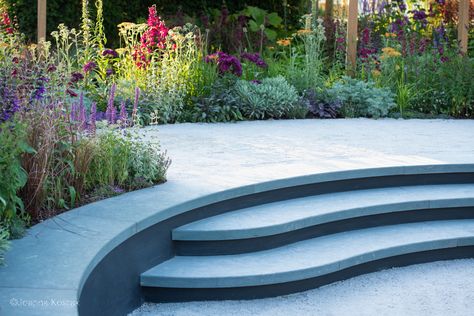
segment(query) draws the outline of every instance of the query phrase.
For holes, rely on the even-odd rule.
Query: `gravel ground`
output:
[[[474,163],[474,120],[394,120],[347,119],[343,120],[304,120],[264,121],[218,124],[181,124],[144,128],[145,136],[159,139],[173,161],[168,174],[168,181],[182,180],[188,183],[223,189],[256,182],[314,173],[352,169],[389,166],[449,163]],[[306,292],[283,297],[251,301],[237,301],[167,304],[146,304],[131,315],[268,315],[272,316],[313,315],[443,315],[474,315],[474,260],[458,260],[419,265],[384,271],[358,277]]]
[[[474,315],[474,259],[443,261],[381,271],[357,277],[325,286],[317,289],[281,297],[247,301],[217,301],[162,304],[146,304],[129,315],[136,316],[165,315],[170,316],[195,316],[210,315],[229,316],[233,315],[244,316],[266,315],[271,316],[290,316],[294,315],[309,316],[355,316],[359,315],[396,316],[458,316]]]

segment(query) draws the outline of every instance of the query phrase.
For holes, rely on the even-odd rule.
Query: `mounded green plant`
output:
[[[298,94],[295,88],[287,82],[284,77],[280,76],[273,78],[264,78],[261,82],[238,80],[234,88],[237,95],[242,101],[242,111],[245,117],[252,119],[285,118],[296,118],[291,114],[295,113],[295,108],[301,106]]]
[[[377,118],[387,116],[390,110],[396,106],[394,99],[394,94],[387,88],[377,88],[374,82],[367,82],[344,76],[342,81],[337,82],[328,90],[328,94],[334,98],[336,98],[343,103],[342,110],[343,115],[347,117],[370,117]]]
[[[160,151],[160,147],[158,141],[143,140],[134,132],[130,130],[120,131],[107,128],[98,131],[97,137],[84,140],[80,146],[84,148],[84,151],[91,153],[91,157],[89,167],[85,175],[86,190],[91,190],[97,188],[109,186],[114,187],[118,187],[129,190],[148,186],[166,181],[166,172],[170,164],[170,160]]]
[[[4,230],[8,237],[17,238],[23,234],[25,223],[28,218],[25,213],[25,209],[23,201],[18,195],[19,190],[25,186],[27,179],[27,174],[21,164],[21,156],[27,152],[33,152],[26,142],[26,130],[25,125],[17,122],[8,121],[0,124],[0,142],[2,149],[0,153],[0,183],[0,225],[2,229],[2,236],[4,236]]]
[[[188,120],[195,122],[218,122],[239,121],[244,119],[241,110],[241,102],[235,93],[231,93],[236,81],[236,77],[232,75],[226,75],[218,80],[213,84],[209,95],[194,99],[194,106],[188,115]]]

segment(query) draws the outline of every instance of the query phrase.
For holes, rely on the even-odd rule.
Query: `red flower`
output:
[[[147,21],[148,27],[141,37],[140,42],[141,42],[140,46],[135,49],[133,56],[136,62],[137,66],[141,68],[147,66],[149,62],[148,55],[158,50],[166,48],[166,39],[168,35],[169,31],[165,24],[157,14],[156,7],[154,4],[153,6],[149,8],[149,16]]]

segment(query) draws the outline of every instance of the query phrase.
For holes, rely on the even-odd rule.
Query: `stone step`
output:
[[[199,299],[254,298],[294,292],[301,290],[297,283],[304,280],[314,280],[309,287],[318,286],[352,276],[349,269],[374,263],[374,268],[363,269],[363,272],[387,267],[379,262],[394,257],[389,266],[405,265],[407,260],[406,256],[414,256],[414,261],[419,262],[415,254],[422,253],[422,261],[430,261],[437,257],[439,252],[447,251],[449,258],[474,256],[474,219],[461,220],[434,221],[376,227],[334,234],[302,241],[269,250],[235,255],[207,256],[177,256],[160,264],[141,274],[141,284],[149,301],[174,300],[181,301]],[[333,278],[336,273],[342,273],[342,277]],[[277,286],[276,294],[270,287]],[[430,256],[430,251],[437,255]]]
[[[265,204],[242,209],[203,219],[174,229],[171,235],[176,242],[178,254],[190,255],[227,254],[266,249],[285,243],[342,231],[376,226],[428,220],[474,218],[474,184],[448,184],[444,185],[426,185],[351,191],[318,195]]]

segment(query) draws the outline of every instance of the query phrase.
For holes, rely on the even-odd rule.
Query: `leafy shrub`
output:
[[[343,77],[343,80],[334,84],[332,88],[328,90],[328,94],[333,98],[340,100],[343,104],[342,111],[345,116],[350,117],[372,117],[377,118],[387,116],[389,112],[389,110],[395,107],[394,94],[387,88],[377,88],[373,82],[368,82],[362,81],[348,77]]]
[[[17,238],[22,235],[24,228],[26,216],[24,210],[24,203],[18,195],[18,191],[26,184],[27,175],[21,164],[21,156],[26,152],[31,152],[31,148],[26,144],[26,129],[24,125],[16,122],[8,121],[0,124],[0,143],[2,147],[0,154],[0,183],[0,225],[10,237]]]
[[[338,99],[330,97],[327,93],[320,92],[318,93],[313,90],[306,90],[302,98],[310,112],[314,117],[323,118],[335,118],[337,117],[342,106],[342,102]]]
[[[145,141],[136,135],[129,131],[120,132],[109,129],[98,131],[98,137],[84,140],[80,146],[87,152],[91,152],[90,166],[85,176],[86,190],[92,190],[98,188],[109,186],[115,187],[116,186],[129,190],[148,186],[165,181],[165,175],[170,163],[165,154],[160,152],[160,147],[158,142]]]
[[[232,91],[236,81],[234,76],[228,75],[223,77],[212,85],[210,94],[199,98],[195,98],[195,103],[191,113],[190,114],[190,119],[194,122],[223,122],[244,120],[240,110],[241,104],[239,99]]]
[[[4,253],[8,250],[9,246],[8,238],[9,236],[7,230],[2,227],[0,227],[0,265],[3,265],[4,261]]]
[[[284,77],[280,76],[273,78],[266,78],[259,82],[251,82],[242,80],[238,80],[235,85],[235,94],[243,101],[242,110],[244,116],[250,119],[281,118],[285,117],[290,118],[294,118],[291,113],[294,113],[295,108],[300,106],[298,94],[295,88],[288,83]]]

